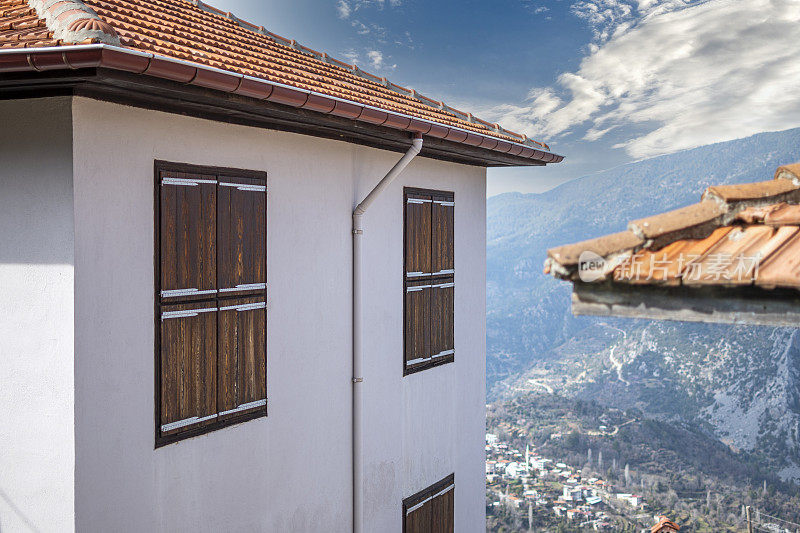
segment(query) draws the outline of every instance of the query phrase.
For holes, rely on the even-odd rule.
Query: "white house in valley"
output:
[[[545,146],[269,32],[195,0],[0,0],[0,220],[0,309],[5,317],[0,323],[0,531],[238,531],[475,532],[485,530],[485,205],[487,167],[555,163],[562,160]]]

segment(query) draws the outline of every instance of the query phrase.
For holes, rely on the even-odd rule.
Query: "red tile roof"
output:
[[[680,531],[680,527],[669,519],[665,517],[660,517],[660,519],[655,525],[651,527],[651,533],[668,533]]]
[[[45,21],[39,18],[35,9],[31,7],[26,0],[0,0],[0,48],[46,46],[53,46],[60,43],[54,39],[52,32],[47,28]]]
[[[432,123],[449,127],[450,131],[440,132],[442,138],[549,162],[560,162],[563,158],[550,153],[547,146],[426,97],[348,64],[279,36],[198,1],[176,0],[62,0],[54,2],[45,0],[0,0],[0,47],[14,49],[94,42],[118,43],[124,48],[188,62],[241,75],[232,80],[240,94],[248,94],[246,76],[380,109],[408,118],[376,117],[374,122],[401,129],[413,129],[412,119],[424,120],[417,127],[434,136]],[[336,101],[322,98],[312,102],[313,97],[300,93],[305,107],[326,113],[332,112]],[[488,143],[481,138],[469,139],[469,131],[498,141]],[[358,119],[370,121],[363,111]],[[157,74],[151,69],[145,73]]]
[[[800,165],[781,166],[776,172],[774,180],[756,183],[708,187],[699,204],[631,222],[627,231],[549,250],[544,271],[563,279],[636,285],[697,286],[754,286],[766,289],[782,288],[800,289]],[[582,253],[591,252],[600,266],[589,279],[579,273]]]

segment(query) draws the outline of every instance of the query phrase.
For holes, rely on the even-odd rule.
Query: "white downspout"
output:
[[[405,154],[381,180],[355,209],[353,213],[353,335],[352,341],[353,349],[352,373],[353,379],[352,428],[353,499],[353,532],[363,533],[363,490],[362,445],[362,390],[363,384],[362,365],[363,357],[362,334],[362,271],[361,264],[362,252],[363,216],[371,204],[380,194],[404,169],[420,151],[423,143],[422,136],[418,133],[413,140],[412,145]]]

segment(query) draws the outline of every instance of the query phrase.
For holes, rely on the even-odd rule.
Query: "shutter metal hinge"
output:
[[[354,384],[357,383],[361,383],[363,382],[363,378],[358,377],[354,377],[352,380]]]
[[[359,235],[363,234],[363,230],[355,229],[353,229],[352,232],[355,235]]]

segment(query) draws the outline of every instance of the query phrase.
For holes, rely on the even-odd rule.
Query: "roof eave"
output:
[[[800,320],[800,292],[789,289],[768,290],[750,286],[732,289],[728,287],[675,287],[640,285],[632,285],[621,283],[590,283],[574,282],[572,296],[572,310],[574,315],[579,315],[711,323],[796,327]]]
[[[454,157],[458,159],[461,146],[470,156],[463,162],[488,166],[536,166],[563,161],[563,156],[538,148],[386,110],[266,80],[177,59],[105,44],[89,44],[68,46],[0,50],[0,73],[38,73],[87,69],[109,69],[122,72],[154,77],[190,87],[199,87],[227,94],[345,119],[362,124],[416,134],[442,141],[439,145],[450,146]],[[18,91],[22,87],[17,83],[14,88]]]

